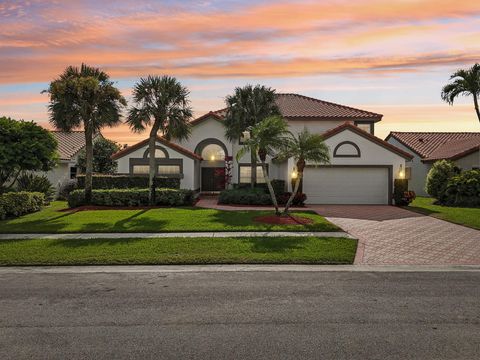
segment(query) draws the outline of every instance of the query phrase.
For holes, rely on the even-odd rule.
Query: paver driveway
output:
[[[359,241],[355,264],[379,264],[456,265],[471,265],[480,264],[480,231],[472,229],[427,216],[422,215],[403,209],[391,206],[349,205],[310,205],[309,207],[360,240]]]

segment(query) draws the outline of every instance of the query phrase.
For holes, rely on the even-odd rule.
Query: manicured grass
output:
[[[441,219],[478,229],[480,229],[480,208],[449,207],[433,204],[435,200],[427,197],[417,197],[412,203],[409,208],[415,211]]]
[[[0,240],[0,265],[41,265],[134,264],[218,264],[241,263],[279,263],[290,264],[294,263],[317,264],[352,264],[356,250],[356,240],[343,238],[289,237],[255,237],[253,238],[162,238],[140,239],[92,239],[84,240],[67,239]]]
[[[66,202],[56,201],[39,212],[30,214],[14,219],[0,221],[0,233],[60,233],[83,232],[195,232],[218,231],[336,231],[340,229],[322,217],[312,212],[295,212],[296,215],[312,219],[314,223],[306,225],[273,225],[258,223],[253,220],[257,216],[272,214],[272,211],[225,211],[192,207],[184,208],[171,208],[124,210],[93,210],[76,212],[59,210],[67,208]]]

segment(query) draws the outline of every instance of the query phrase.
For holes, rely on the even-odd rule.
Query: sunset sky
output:
[[[0,115],[29,120],[48,126],[47,95],[39,94],[67,65],[78,65],[82,62],[100,67],[109,73],[128,100],[132,86],[139,77],[149,74],[167,74],[175,76],[190,89],[192,105],[197,115],[224,107],[223,98],[237,86],[258,83],[273,87],[279,92],[293,92],[385,114],[384,119],[377,127],[377,135],[384,138],[390,130],[407,131],[480,131],[480,125],[474,113],[471,98],[461,99],[453,108],[442,101],[439,93],[452,72],[480,61],[480,0],[423,0],[239,1],[145,1],[141,0],[63,1],[0,1]],[[144,138],[146,134],[131,134],[125,126],[103,131],[107,137],[130,144]]]

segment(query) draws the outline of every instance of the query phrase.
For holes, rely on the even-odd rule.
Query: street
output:
[[[81,273],[0,272],[0,359],[277,359],[472,359],[480,357],[480,271],[447,272],[354,272],[350,271],[308,272],[198,272],[176,273],[161,272]]]

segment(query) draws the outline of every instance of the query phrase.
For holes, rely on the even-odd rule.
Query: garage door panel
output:
[[[305,169],[303,187],[304,192],[307,194],[307,203],[314,204],[388,204],[389,194],[389,183],[388,168],[354,167],[319,167]]]

